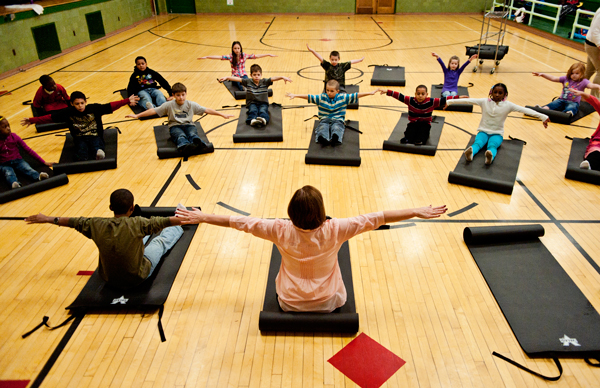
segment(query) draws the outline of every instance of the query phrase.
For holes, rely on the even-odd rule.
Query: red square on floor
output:
[[[30,380],[0,380],[0,388],[24,388],[29,384]]]
[[[362,333],[327,361],[358,385],[363,388],[378,388],[384,383],[400,368],[406,363],[405,361],[375,341],[365,334]]]

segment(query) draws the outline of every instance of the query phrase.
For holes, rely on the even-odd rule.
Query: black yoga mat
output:
[[[498,46],[498,50],[496,45],[492,45],[482,44],[480,52],[478,49],[479,45],[471,46],[466,46],[466,55],[470,57],[471,56],[479,53],[479,57],[478,60],[486,59],[489,60],[489,59],[493,60],[495,59],[499,61],[502,60],[509,50],[509,46],[502,45]],[[496,51],[498,51],[497,54],[496,56]]]
[[[344,242],[338,253],[338,261],[343,279],[347,292],[347,301],[343,306],[330,313],[307,313],[285,312],[280,308],[277,298],[275,281],[281,265],[281,255],[276,246],[273,247],[263,308],[259,316],[259,331],[280,332],[284,331],[291,332],[324,332],[347,333],[356,333],[359,328],[359,317],[356,311],[350,257],[348,242]]]
[[[109,127],[104,130],[105,154],[105,159],[101,160],[97,160],[93,159],[85,161],[77,161],[74,159],[75,151],[75,146],[72,135],[67,132],[64,145],[59,162],[53,166],[55,174],[65,173],[66,174],[72,174],[89,172],[113,169],[117,169],[117,156],[118,134],[118,129],[114,127]]]
[[[473,112],[473,105],[469,104],[453,104],[447,104],[446,110],[443,106],[436,107],[435,110],[457,111],[464,112]],[[431,98],[441,98],[442,90],[444,85],[432,85],[431,90]],[[469,96],[468,87],[458,86],[458,96],[465,96],[463,95]]]
[[[498,150],[496,157],[491,165],[484,165],[486,148],[481,150],[474,157],[472,162],[467,162],[463,153],[454,171],[449,173],[448,182],[452,183],[506,194],[511,195],[512,193],[520,161],[523,146],[523,142],[518,140],[504,140]],[[473,144],[475,137],[473,135],[466,149]]]
[[[552,123],[556,123],[568,125],[594,112],[595,110],[592,105],[584,101],[581,101],[579,109],[577,113],[573,116],[567,113],[533,106],[527,106],[525,107],[546,115],[547,115]]]
[[[75,300],[65,309],[74,310],[128,310],[134,308],[158,307],[164,304],[187,251],[197,229],[198,225],[182,225],[184,233],[175,245],[161,260],[152,275],[142,283],[132,289],[124,290],[110,287],[105,283],[96,270]],[[160,216],[173,216],[176,208],[141,208],[141,216],[145,217]]]
[[[464,240],[510,326],[524,352],[530,357],[589,357],[600,353],[600,316],[577,286],[539,239],[545,233],[542,225],[517,225],[494,227],[469,227],[464,229]]]
[[[315,121],[308,151],[305,157],[305,163],[309,164],[347,166],[360,166],[361,162],[360,151],[360,134],[355,130],[359,130],[359,123],[356,121],[346,121],[347,125],[355,129],[346,128],[341,145],[331,146],[332,145],[325,146],[315,142],[315,130],[318,125],[318,121]]]
[[[240,89],[233,85],[234,84],[230,81],[222,81],[223,84],[228,90],[236,100],[242,100],[246,99],[246,92],[245,90],[241,91]],[[268,89],[268,97],[272,97],[273,95],[273,91],[272,89]]]
[[[22,157],[33,169],[39,172],[46,172],[49,176],[49,178],[41,181],[34,181],[16,172],[17,177],[22,186],[22,188],[12,189],[4,177],[0,177],[0,204],[15,200],[60,186],[64,185],[68,183],[68,178],[66,174],[55,174],[54,171],[34,158],[25,151],[19,147],[19,150]]]
[[[374,66],[374,70],[373,75],[371,81],[371,85],[384,86],[405,86],[406,82],[405,77],[405,68],[398,66],[390,66],[384,65],[382,66]]]
[[[600,185],[600,171],[583,169],[579,168],[579,166],[584,159],[585,151],[589,143],[589,139],[574,138],[573,140],[567,168],[564,178],[598,185]]]
[[[35,125],[36,131],[40,133],[43,132],[47,132],[62,129],[69,128],[69,124],[65,122],[61,122],[59,123],[36,124]],[[42,116],[47,114],[46,112],[31,105],[31,109],[32,111],[33,117],[37,117]]]
[[[144,108],[139,105],[132,106],[128,104],[129,108],[130,107],[134,114],[139,114],[146,110],[144,106]],[[114,92],[112,93],[117,93],[118,91],[123,99],[127,99],[130,97],[129,96],[126,89],[121,89]],[[160,117],[157,115],[153,115],[151,116],[150,116],[139,118],[139,120],[142,120],[155,119]]]
[[[424,145],[405,144],[401,144],[400,141],[403,137],[408,123],[408,113],[403,113],[388,140],[383,141],[383,150],[395,151],[416,154],[434,156],[436,153],[444,123],[445,118],[440,116],[435,116],[431,126],[430,136]]]
[[[159,159],[174,158],[210,153],[214,152],[214,147],[212,143],[210,143],[200,123],[196,122],[195,124],[198,132],[198,136],[208,145],[205,147],[197,147],[192,152],[184,154],[179,153],[175,144],[171,139],[168,126],[164,125],[154,127],[154,133],[157,146],[157,154]]]
[[[282,117],[282,109],[281,105],[274,103],[269,105],[270,122],[266,126],[262,127],[253,127],[246,123],[247,115],[247,110],[246,105],[242,105],[238,122],[236,132],[233,136],[233,143],[258,142],[283,142]]]

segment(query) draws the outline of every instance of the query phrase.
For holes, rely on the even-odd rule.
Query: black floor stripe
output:
[[[180,159],[179,161],[175,168],[161,189],[151,204],[150,207],[155,207],[162,196],[172,181],[179,170],[181,166],[182,162]]]
[[[22,221],[27,217],[0,217],[0,220],[15,220]]]
[[[401,224],[387,225],[383,225],[376,229],[374,230],[384,230],[395,229],[411,227],[417,225],[414,223],[405,223]]]
[[[219,205],[223,207],[239,214],[241,214],[245,216],[249,216],[251,214],[238,209],[219,201],[218,203],[217,201],[217,205]]]
[[[474,202],[469,205],[468,205],[463,208],[448,214],[446,215],[449,217],[453,217],[460,214],[465,212],[477,206],[479,204]]]
[[[199,190],[201,189],[193,179],[190,174],[186,174],[186,177],[188,181],[192,186],[195,190]]]
[[[235,118],[231,120],[221,124],[217,126],[206,132],[204,133],[207,135],[215,130],[228,124],[233,122],[237,122],[239,119],[240,118]]]
[[[69,131],[70,130],[67,129],[63,130],[53,131],[36,135],[24,138],[21,139],[23,140],[27,140],[35,138],[53,135],[59,135]]]

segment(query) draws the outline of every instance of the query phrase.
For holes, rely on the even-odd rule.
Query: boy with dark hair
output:
[[[326,93],[319,95],[296,95],[289,93],[286,94],[290,99],[301,98],[308,100],[308,102],[316,104],[318,107],[319,124],[315,130],[315,141],[325,146],[330,144],[334,146],[342,143],[345,130],[345,115],[348,104],[355,103],[362,97],[375,94],[379,89],[369,92],[346,94],[348,93],[340,93],[339,84],[336,80],[329,80],[326,85]]]
[[[172,89],[174,100],[168,102],[158,107],[149,109],[136,115],[132,114],[126,115],[127,118],[137,118],[155,115],[162,116],[167,115],[169,129],[172,141],[176,144],[178,152],[185,156],[199,147],[206,147],[206,145],[198,135],[197,129],[193,120],[194,115],[200,115],[205,114],[216,115],[227,119],[233,117],[233,115],[223,114],[212,109],[203,107],[192,101],[186,100],[187,92],[187,88],[181,83],[175,83]]]
[[[114,217],[108,218],[95,217],[91,218],[52,217],[39,214],[28,217],[25,221],[30,224],[35,223],[49,223],[73,228],[85,236],[93,240],[99,251],[99,261],[98,270],[100,275],[107,283],[116,288],[127,289],[139,285],[152,274],[163,255],[176,244],[183,233],[180,220],[176,217],[153,217],[149,219],[142,217],[130,217],[134,210],[134,196],[128,189],[120,189],[113,192],[110,197],[110,208],[114,213]],[[160,235],[156,237],[145,247],[144,246],[150,235],[159,231]],[[184,208],[181,204],[177,208]]]
[[[157,72],[147,67],[147,60],[142,56],[138,56],[135,60],[136,65],[133,73],[130,78],[127,88],[127,95],[137,95],[140,99],[139,105],[144,109],[150,109],[156,106],[160,106],[166,102],[173,99],[171,87],[167,81]],[[160,87],[164,88],[169,97],[165,98],[162,92],[158,90]]]
[[[42,86],[38,89],[33,100],[33,107],[42,111],[37,114],[43,115],[55,110],[63,109],[68,107],[70,98],[63,86],[56,84],[52,77],[48,75],[43,75],[38,79]]]
[[[241,78],[232,76],[220,78],[218,82],[223,82],[227,80],[241,83],[246,89],[246,96],[247,118],[246,123],[254,127],[267,125],[270,119],[268,111],[269,102],[268,99],[268,88],[274,81],[283,80],[287,83],[293,81],[287,77],[279,76],[268,78],[262,78],[262,68],[257,64],[253,64],[250,70],[251,74],[251,78]]]
[[[324,83],[327,83],[328,81],[333,79],[338,81],[341,92],[345,94],[345,72],[349,70],[352,64],[361,63],[364,59],[364,57],[346,62],[340,62],[340,55],[338,51],[333,51],[330,53],[329,62],[322,57],[319,53],[312,49],[307,44],[307,48],[321,62],[321,66],[325,71],[325,76]]]
[[[446,107],[446,100],[461,98],[466,98],[469,96],[451,96],[432,99],[428,97],[428,88],[424,85],[418,85],[415,92],[415,97],[406,96],[401,93],[395,91],[378,89],[379,93],[395,98],[404,103],[408,106],[408,117],[409,121],[404,136],[400,142],[404,144],[409,143],[418,145],[426,143],[430,135],[431,123],[433,120],[432,113],[437,106]]]

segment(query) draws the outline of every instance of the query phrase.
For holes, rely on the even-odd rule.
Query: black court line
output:
[[[83,319],[85,315],[77,315],[74,320],[65,334],[56,348],[30,387],[31,388],[38,388],[43,382],[45,378],[59,357]]]
[[[26,217],[0,217],[0,220],[5,220],[9,221],[16,220],[21,221],[25,220]]]
[[[65,130],[53,131],[51,132],[40,134],[24,138],[21,139],[23,140],[27,140],[35,138],[53,135],[60,136],[65,136],[60,134],[70,131],[67,129]]]
[[[192,186],[195,190],[199,190],[201,189],[193,179],[190,174],[186,174],[186,177],[188,181]]]
[[[600,275],[600,267],[575,239],[571,235],[564,227],[551,213],[535,196],[525,185],[525,184],[517,178],[517,182],[536,204],[550,219],[576,248],[580,253],[590,264]]]
[[[414,223],[404,223],[406,224],[383,225],[376,229],[374,230],[384,230],[395,229],[411,227],[417,225]]]
[[[448,217],[453,217],[460,214],[465,212],[479,205],[478,204],[474,202],[464,207],[463,208],[448,214]]]
[[[181,166],[182,163],[181,158],[173,171],[159,192],[151,204],[150,207],[155,207],[158,202],[172,181],[179,170]]]
[[[221,124],[217,126],[206,132],[205,131],[205,135],[207,135],[215,130],[228,124],[239,120],[239,118],[235,118],[231,120]]]
[[[444,124],[451,126],[460,130],[472,136],[474,135],[474,134],[466,130],[455,125],[450,123],[447,121],[445,121]]]
[[[130,37],[103,49],[71,63],[47,74],[50,75],[54,74],[75,64],[78,63],[107,50],[147,32],[151,32],[151,30],[161,25],[168,23],[173,20],[177,19],[179,17],[175,17],[168,20],[158,25]],[[8,94],[20,89],[33,83],[40,82],[36,79],[11,90],[4,94],[0,96],[1,97]],[[42,64],[39,64],[32,67],[35,67]]]
[[[239,214],[241,214],[245,216],[249,216],[251,214],[238,209],[219,201],[218,203],[217,201],[217,205],[219,205],[223,207]]]

